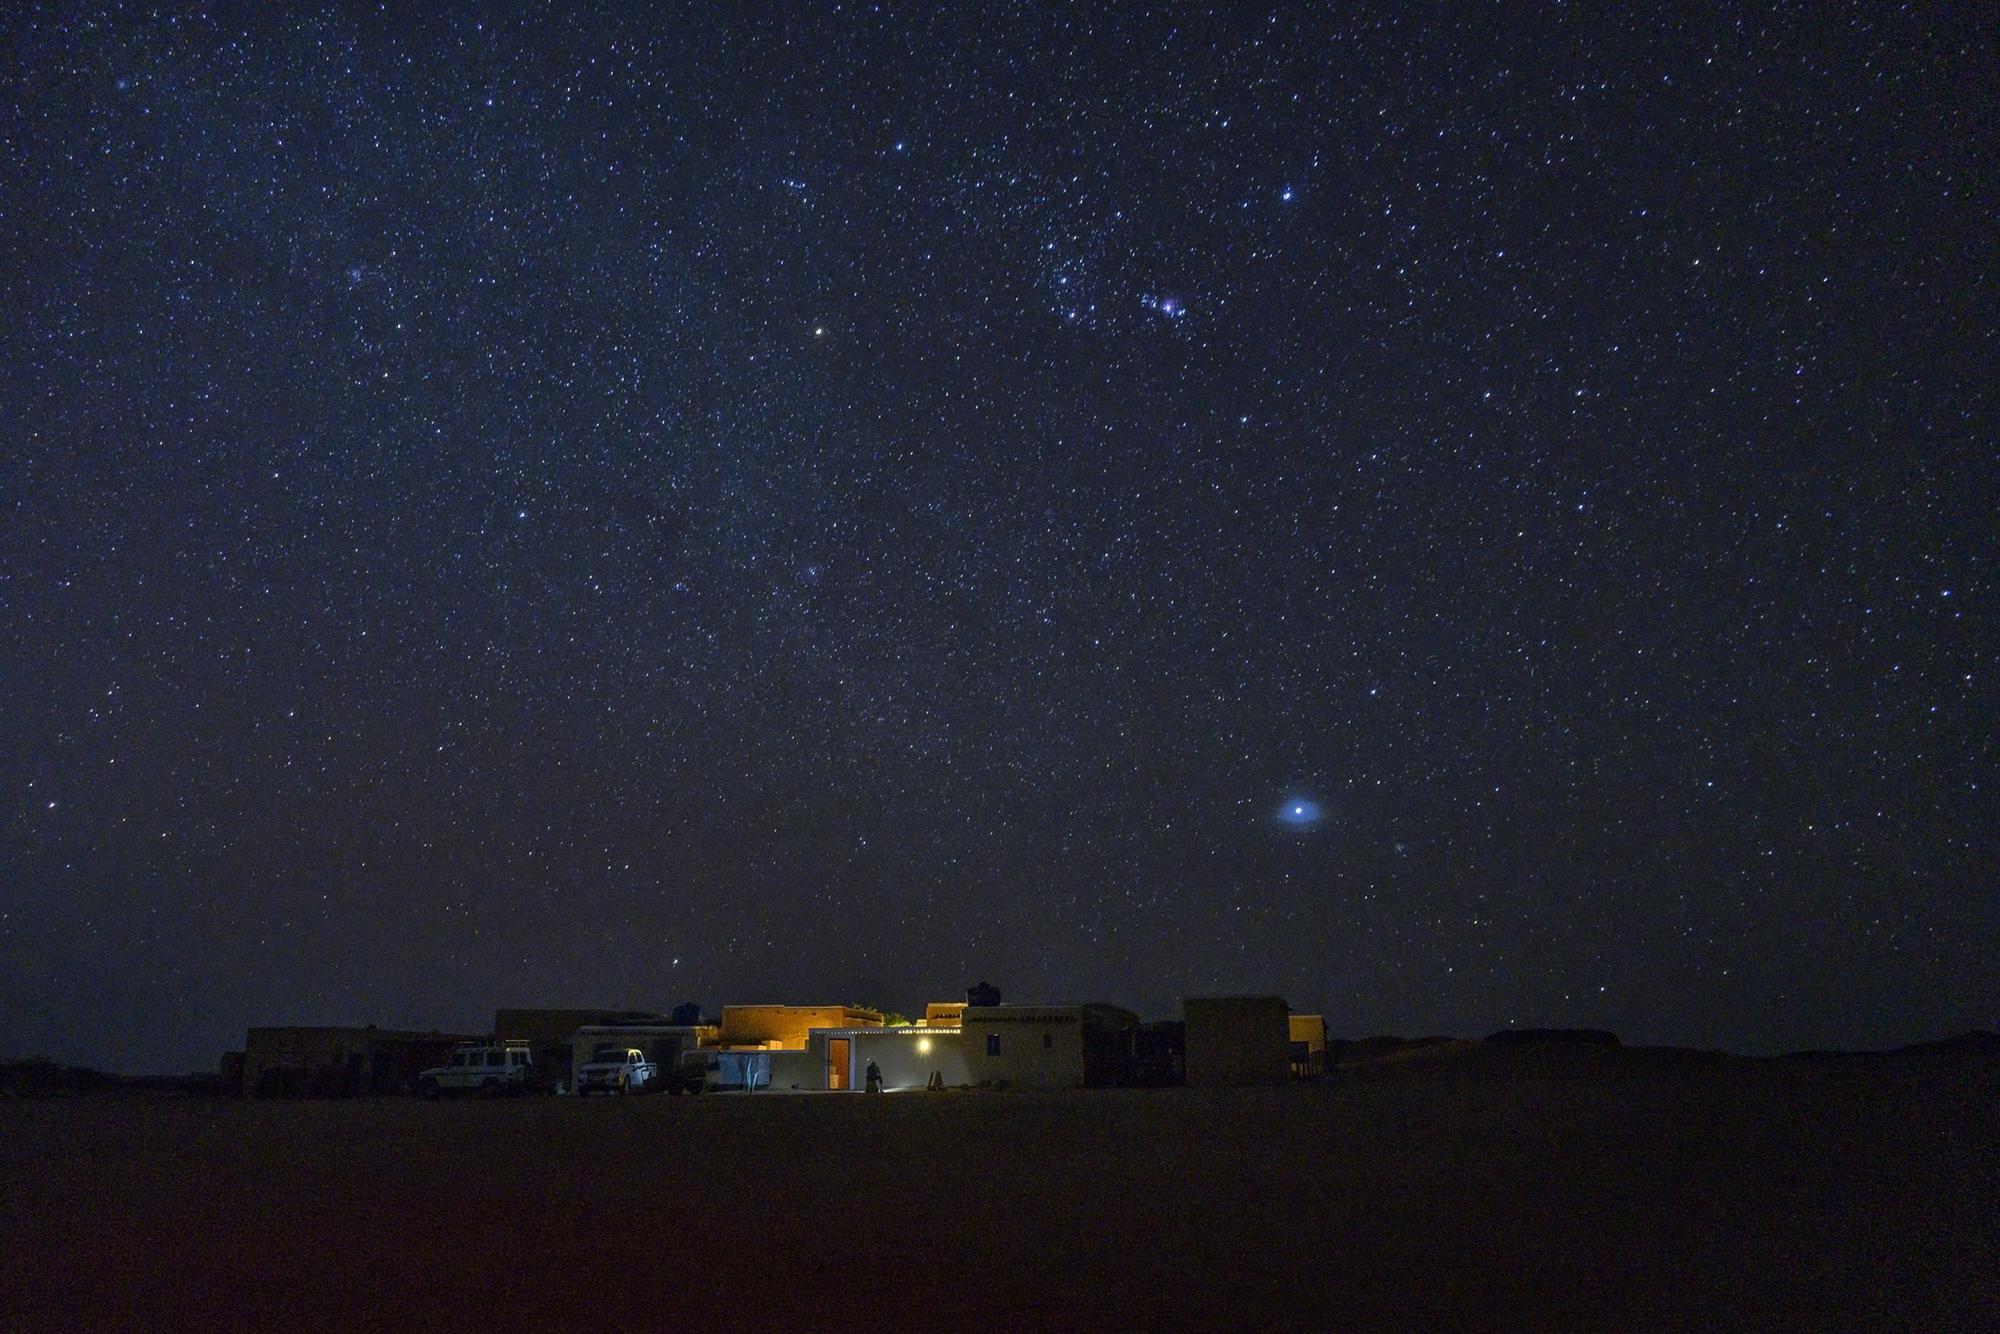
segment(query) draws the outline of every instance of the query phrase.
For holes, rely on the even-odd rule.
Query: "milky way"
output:
[[[166,1070],[206,1065],[252,1021],[482,1026],[495,1005],[847,1000],[907,1009],[989,978],[1013,1001],[1106,999],[1166,1017],[1185,993],[1280,992],[1348,1035],[1566,1023],[1738,1048],[1911,1040],[1993,1021],[2000,1008],[1994,747],[1993,188],[1988,31],[1866,5],[1697,25],[1583,7],[1424,22],[1407,6],[1151,12],[985,5],[634,12],[638,7],[9,7],[0,18],[0,426],[0,780],[0,1048]],[[1306,836],[1271,815],[1304,790],[1339,817]]]

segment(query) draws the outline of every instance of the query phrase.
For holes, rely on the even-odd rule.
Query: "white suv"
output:
[[[475,1092],[491,1096],[522,1091],[533,1083],[534,1071],[531,1053],[526,1044],[468,1044],[454,1050],[447,1064],[422,1071],[417,1077],[416,1090],[421,1095],[432,1099],[451,1092]]]

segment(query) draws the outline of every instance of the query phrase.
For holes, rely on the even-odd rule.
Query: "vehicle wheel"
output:
[[[436,1100],[440,1095],[441,1091],[436,1079],[421,1080],[418,1086],[418,1095],[428,1100]]]
[[[489,1098],[498,1097],[502,1091],[500,1083],[495,1080],[489,1079],[482,1082],[480,1088],[481,1096]]]
[[[669,1083],[667,1090],[670,1096],[680,1096],[683,1091],[682,1087],[676,1083]]]

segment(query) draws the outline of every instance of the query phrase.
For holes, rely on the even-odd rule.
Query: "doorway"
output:
[[[851,1038],[829,1038],[826,1045],[827,1059],[826,1089],[836,1091],[851,1089]]]

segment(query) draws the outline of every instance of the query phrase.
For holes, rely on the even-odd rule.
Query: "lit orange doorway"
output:
[[[850,1069],[850,1038],[829,1038],[827,1042],[827,1078],[826,1087],[830,1090],[847,1090],[851,1088]]]

